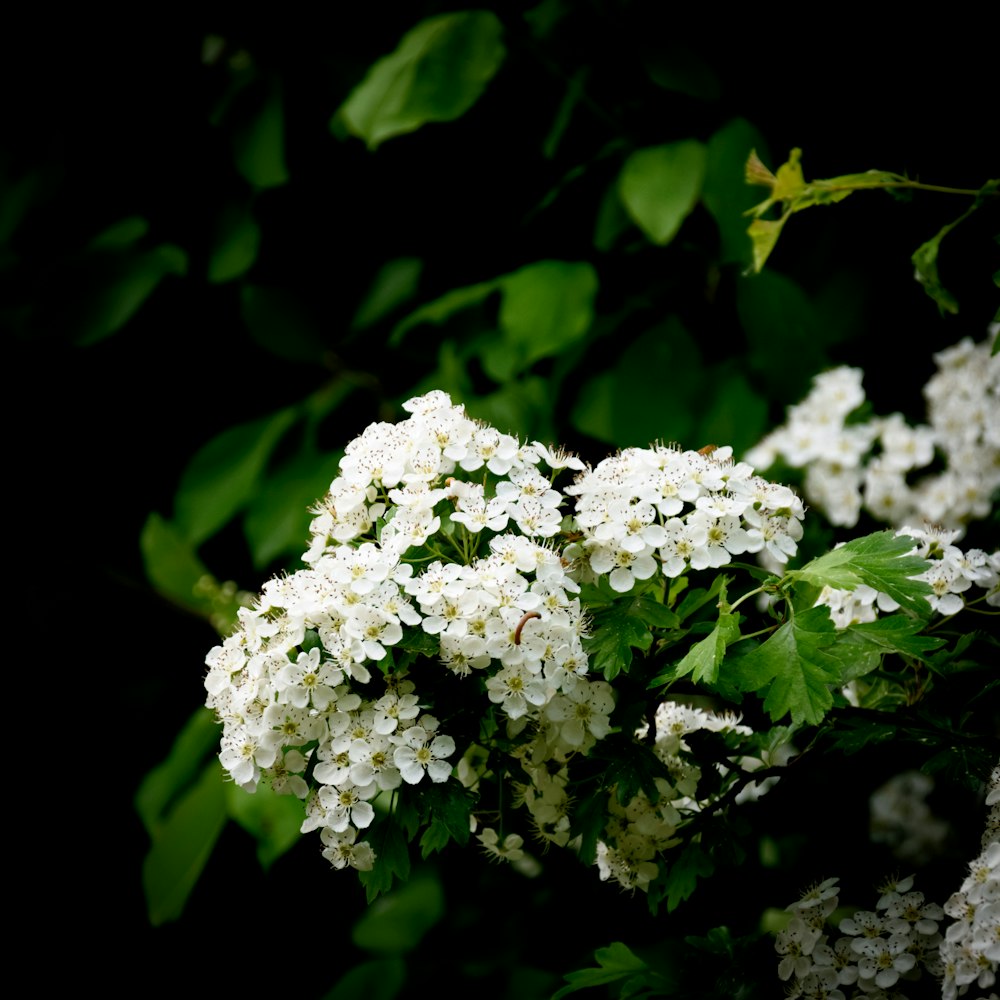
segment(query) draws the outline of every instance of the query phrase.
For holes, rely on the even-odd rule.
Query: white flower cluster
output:
[[[789,983],[788,997],[839,1000],[864,997],[868,1000],[905,1000],[902,985],[920,978],[923,970],[938,978],[942,972],[938,949],[942,939],[937,927],[945,913],[938,904],[927,902],[921,892],[912,891],[913,876],[886,885],[874,911],[859,911],[840,921],[836,936],[826,922],[839,905],[837,878],[830,878],[809,889],[798,901],[785,908],[792,918],[776,938],[775,947],[780,957],[778,976]],[[840,987],[853,987],[848,994]]]
[[[682,842],[678,834],[685,822],[701,811],[710,800],[703,794],[699,797],[698,784],[703,774],[684,736],[697,731],[730,732],[751,735],[753,731],[730,715],[718,715],[710,711],[669,700],[661,703],[655,713],[654,752],[670,771],[671,779],[655,778],[658,797],[655,803],[642,791],[623,806],[619,803],[616,790],[612,790],[609,799],[609,821],[597,846],[597,862],[601,880],[615,880],[625,889],[646,891],[651,881],[658,876],[660,869],[654,858]],[[641,739],[647,734],[642,728],[636,735]]]
[[[775,940],[781,980],[791,981],[788,997],[849,1000],[841,986],[855,987],[850,996],[859,1000],[905,1000],[904,984],[919,979],[923,970],[941,982],[942,1000],[953,1000],[966,994],[973,984],[983,991],[995,986],[1000,960],[1000,765],[992,773],[985,799],[989,810],[980,855],[973,861],[960,889],[941,907],[912,890],[913,876],[886,885],[874,911],[857,911],[838,924],[839,938],[831,938],[826,921],[838,907],[838,879],[830,878],[809,889],[801,899],[785,909],[793,916]],[[938,924],[948,915],[953,921],[941,936]]]
[[[944,906],[944,912],[955,920],[947,929],[940,947],[940,956],[944,967],[943,1000],[951,1000],[967,993],[972,983],[984,990],[995,985],[1000,961],[1000,765],[993,771],[985,802],[990,808],[980,854],[972,863],[959,891],[952,895]]]
[[[975,585],[986,590],[986,604],[1000,608],[1000,550],[989,553],[976,548],[963,551],[953,543],[963,536],[963,529],[946,530],[940,527],[926,524],[921,528],[905,525],[896,531],[896,535],[910,537],[917,543],[911,553],[931,562],[930,569],[913,578],[928,583],[934,591],[926,598],[934,612],[947,616],[954,615],[965,607],[963,595]],[[900,607],[892,598],[866,585],[860,585],[852,590],[824,587],[814,604],[829,606],[831,619],[836,627],[842,629],[854,624],[875,621],[879,610],[890,613]]]
[[[337,478],[315,511],[303,570],[268,581],[254,605],[239,610],[237,630],[207,656],[206,699],[224,725],[220,760],[234,781],[251,792],[263,777],[275,790],[307,799],[304,831],[319,828],[326,855],[336,867],[371,868],[374,851],[357,836],[375,820],[375,797],[409,783],[448,781],[457,745],[426,708],[409,673],[417,654],[436,656],[452,675],[479,678],[472,686],[506,717],[507,735],[532,783],[523,795],[541,834],[554,843],[569,841],[564,764],[608,734],[615,699],[610,684],[590,677],[578,576],[610,573],[611,586],[622,592],[653,573],[655,552],[667,574],[725,564],[733,553],[770,548],[783,557],[794,551],[803,506],[789,489],[768,483],[722,448],[710,456],[664,448],[624,452],[588,473],[581,461],[536,443],[528,445],[470,418],[442,392],[434,391],[405,403],[409,418],[398,424],[374,423],[346,447]],[[557,552],[553,538],[564,529],[566,495],[579,495],[576,552]],[[470,746],[460,768],[463,784],[473,785],[487,764]],[[552,482],[564,468],[580,473],[577,484],[560,493]]]
[[[706,453],[659,446],[647,449],[629,448],[600,462],[594,469],[580,476],[565,492],[577,496],[576,521],[584,534],[581,550],[593,574],[606,575],[613,590],[627,593],[638,580],[649,579],[660,567],[667,578],[675,578],[689,569],[719,568],[731,562],[735,554],[766,552],[782,564],[796,553],[805,507],[791,489],[756,476],[748,463],[733,463],[731,447],[715,448]]]
[[[789,408],[787,422],[762,440],[745,458],[757,468],[767,468],[779,459],[789,466],[806,469],[804,489],[807,500],[822,511],[832,524],[849,527],[857,524],[862,508],[879,521],[895,527],[923,520],[952,527],[989,515],[994,491],[1000,486],[1000,355],[991,356],[989,342],[975,344],[967,337],[957,345],[934,355],[938,370],[924,388],[928,423],[911,428],[900,414],[855,421],[850,418],[865,400],[860,368],[838,367],[816,377],[807,399]],[[944,465],[942,471],[931,471],[936,461]]]

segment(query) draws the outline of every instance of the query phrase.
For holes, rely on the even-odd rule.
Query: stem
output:
[[[730,607],[730,612],[734,611],[739,605],[749,598],[765,591],[765,587],[763,585],[751,590],[735,601]]]

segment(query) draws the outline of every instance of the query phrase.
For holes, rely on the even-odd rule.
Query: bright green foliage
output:
[[[766,692],[764,707],[776,723],[790,712],[793,722],[817,725],[834,703],[830,687],[842,680],[842,661],[830,649],[839,639],[825,607],[818,607],[797,614],[751,653],[734,661],[732,667],[737,683],[742,690]]]
[[[461,116],[474,104],[499,68],[505,56],[501,23],[490,11],[467,11],[439,15],[422,21],[405,35],[394,52],[375,63],[338,112],[335,121],[342,121],[349,131],[365,141],[369,149],[374,150],[387,139],[416,130],[427,123],[449,121]]]
[[[893,531],[882,531],[854,539],[788,574],[791,578],[821,588],[825,586],[852,590],[860,584],[865,584],[887,594],[903,607],[922,617],[928,616],[930,608],[925,599],[932,591],[926,582],[912,579],[928,569],[927,560],[909,554],[915,546],[909,536],[897,536]]]
[[[924,634],[922,621],[908,618],[901,615],[891,615],[872,622],[854,624],[849,627],[853,634],[878,647],[887,653],[895,652],[927,663],[927,653],[945,646],[945,640]]]
[[[584,642],[594,671],[603,673],[606,680],[611,681],[622,671],[627,672],[632,662],[634,649],[648,650],[652,642],[652,636],[643,618],[634,610],[630,601],[620,601],[595,613],[591,636]]]
[[[692,673],[692,680],[697,683],[713,684],[716,680],[728,646],[740,637],[739,615],[728,611],[723,589],[723,595],[720,599],[721,608],[718,620],[711,633],[703,639],[694,644],[674,670],[674,677],[681,677]]]

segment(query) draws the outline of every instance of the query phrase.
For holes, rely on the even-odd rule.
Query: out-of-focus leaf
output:
[[[676,142],[639,150],[631,154],[623,166],[619,181],[619,190],[623,203],[633,219],[653,243],[664,246],[673,239],[684,220],[696,205],[702,189],[706,163],[706,147],[695,139]]]
[[[501,279],[502,299],[499,318],[506,348],[516,360],[514,370],[519,370],[542,358],[558,353],[585,335],[593,319],[593,306],[598,287],[597,274],[589,263],[545,260],[525,266]],[[510,374],[502,373],[501,382]]]
[[[363,139],[372,151],[387,139],[416,130],[428,122],[453,120],[465,113],[476,101],[499,68],[505,55],[502,24],[492,12],[479,10],[446,13],[423,20],[405,35],[394,52],[376,62],[338,111],[335,120],[343,122],[351,133]]]
[[[140,545],[146,575],[156,590],[177,604],[204,614],[210,614],[212,603],[196,594],[196,584],[208,574],[208,570],[195,553],[192,543],[176,526],[153,512],[147,519],[140,538]]]
[[[712,444],[732,446],[736,455],[742,454],[762,439],[767,429],[768,401],[753,389],[744,375],[726,365],[718,365],[706,372],[706,382],[712,387],[711,392],[699,414],[698,436],[701,446]]]
[[[571,415],[573,425],[583,433],[618,446],[645,446],[656,440],[677,441],[689,448],[704,395],[704,375],[699,351],[690,335],[675,316],[644,333],[623,351],[613,368],[590,378],[581,389]],[[658,400],[658,406],[635,406],[636,399]],[[705,442],[698,441],[694,446],[701,447]]]
[[[424,870],[393,891],[372,903],[352,929],[352,940],[356,946],[378,953],[403,954],[414,949],[425,935],[444,915],[444,893],[439,880],[431,871]]]
[[[307,546],[311,514],[309,508],[325,494],[338,471],[339,453],[319,453],[311,447],[307,447],[268,477],[249,505],[244,524],[245,533],[252,553],[255,568],[262,569],[281,556],[300,556]]]
[[[322,1000],[357,1000],[361,998],[368,1000],[395,1000],[404,986],[406,975],[405,961],[397,955],[391,955],[386,957],[362,963],[352,968],[340,978],[334,987],[324,996]]]
[[[441,324],[455,313],[480,302],[499,288],[499,279],[493,280],[451,290],[438,298],[419,307],[396,324],[390,337],[389,346],[393,347],[398,345],[409,330],[423,323]]]
[[[303,802],[293,795],[276,794],[266,782],[261,782],[253,794],[248,793],[232,782],[225,782],[226,805],[229,816],[254,837],[257,843],[257,858],[265,871],[299,840],[304,813]]]
[[[715,220],[720,234],[720,263],[737,263],[748,265],[752,258],[752,249],[744,214],[754,203],[756,195],[745,181],[745,163],[752,149],[763,149],[764,141],[757,129],[745,119],[738,118],[730,121],[712,135],[707,144],[705,177],[702,193],[702,201]]]
[[[176,738],[167,758],[144,776],[135,796],[134,805],[150,837],[155,838],[171,805],[182,791],[187,788],[201,771],[209,755],[218,749],[219,727],[214,715],[209,709],[202,707],[195,711]]]
[[[256,260],[260,241],[260,228],[249,206],[230,204],[223,209],[217,225],[215,243],[209,257],[207,277],[210,282],[221,283],[229,281],[246,273]]]
[[[327,346],[319,325],[295,293],[286,288],[255,285],[245,285],[241,290],[241,313],[248,330],[255,341],[274,355],[289,360],[315,364],[323,359]]]
[[[118,251],[127,249],[144,237],[149,229],[149,223],[144,217],[132,216],[121,220],[108,227],[91,240],[87,247],[91,250],[99,250]]]
[[[646,54],[642,60],[643,66],[652,81],[666,90],[708,101],[717,100],[721,93],[721,83],[715,71],[687,44],[688,40],[679,34],[672,39],[665,34],[656,49]]]
[[[142,220],[130,220],[117,235],[104,233],[95,242],[102,259],[88,261],[88,269],[93,268],[94,273],[77,308],[74,341],[81,346],[93,344],[118,331],[131,319],[165,276],[172,274],[179,275],[186,273],[188,257],[180,248],[171,244],[162,244],[149,250],[136,252],[111,250],[110,245],[119,246],[114,240],[133,241]],[[100,242],[109,238],[113,243]]]
[[[223,777],[220,765],[214,761],[204,769],[200,778],[178,802],[160,828],[143,863],[142,876],[149,920],[155,926],[178,919],[202,871],[227,820]]]
[[[597,249],[605,252],[610,251],[621,234],[631,228],[632,222],[622,203],[617,180],[608,187],[599,204],[593,237],[593,244]]]
[[[365,297],[359,306],[351,323],[352,330],[362,330],[376,323],[412,297],[416,291],[423,266],[422,259],[414,257],[400,257],[386,262],[377,273]]]
[[[284,185],[289,177],[284,155],[284,114],[281,87],[272,81],[258,110],[235,130],[233,136],[234,157],[237,168],[246,180],[256,188],[263,189]]]
[[[196,453],[182,475],[175,499],[175,524],[184,537],[195,547],[221,528],[252,499],[270,455],[280,439],[296,418],[295,409],[287,408],[263,418],[228,429],[211,440]]]
[[[775,398],[783,402],[795,402],[807,393],[812,376],[830,364],[824,346],[839,338],[833,324],[835,318],[820,313],[806,294],[791,278],[772,270],[741,277],[737,289],[737,310],[750,345],[746,363],[771,390]]]

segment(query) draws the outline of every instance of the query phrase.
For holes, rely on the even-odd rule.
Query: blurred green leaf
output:
[[[91,250],[99,250],[118,251],[127,249],[144,237],[149,229],[149,223],[144,217],[132,216],[123,219],[113,224],[104,230],[91,240],[87,247]]]
[[[187,268],[187,256],[180,248],[171,244],[163,244],[145,251],[129,252],[126,248],[137,236],[145,224],[143,220],[128,220],[125,224],[101,234],[92,245],[100,259],[91,258],[86,265],[88,276],[81,298],[72,312],[76,314],[74,340],[80,346],[91,345],[120,330],[140,308],[164,277],[171,274],[183,275]]]
[[[400,257],[388,261],[379,269],[365,297],[359,306],[351,323],[352,330],[361,330],[371,326],[413,297],[417,289],[424,262],[418,257]]]
[[[216,532],[249,503],[253,497],[272,451],[296,418],[295,409],[287,408],[254,421],[227,429],[207,443],[195,454],[182,475],[175,499],[175,523],[178,529],[191,544],[196,546]]]
[[[146,576],[158,592],[181,606],[208,615],[211,610],[210,602],[196,594],[196,586],[201,579],[208,575],[208,570],[197,556],[189,539],[172,523],[162,518],[159,514],[151,513],[147,519],[140,538],[140,544]]]
[[[323,1000],[394,1000],[403,988],[406,976],[406,968],[404,960],[398,956],[392,955],[359,964],[343,975],[332,989],[324,996]]]
[[[419,307],[396,324],[390,337],[389,346],[394,347],[398,345],[409,330],[423,323],[441,324],[455,313],[480,302],[498,289],[501,278],[453,289],[438,298]]]
[[[216,760],[205,768],[196,784],[180,799],[159,830],[143,863],[142,876],[149,920],[155,926],[178,919],[202,871],[227,820],[222,769]]]
[[[304,816],[303,803],[295,795],[279,795],[265,782],[261,782],[253,794],[248,793],[233,782],[225,782],[227,814],[257,841],[257,858],[265,871],[298,841]]]
[[[738,263],[749,266],[752,259],[752,249],[744,214],[756,201],[756,193],[745,183],[745,165],[751,150],[764,148],[764,140],[756,128],[745,119],[738,118],[730,121],[712,135],[707,144],[705,177],[702,194],[702,201],[715,220],[720,234],[720,263]]]
[[[705,382],[712,388],[699,414],[698,431],[694,443],[700,442],[700,446],[711,444],[732,446],[736,456],[743,454],[762,439],[768,427],[768,401],[763,395],[754,390],[744,375],[735,369],[737,364],[724,363],[708,369],[705,375]]]
[[[699,54],[692,50],[688,39],[681,33],[672,38],[665,31],[662,38],[656,39],[652,50],[647,50],[642,59],[643,66],[651,80],[664,89],[708,101],[717,100],[721,94],[721,83],[715,71]]]
[[[428,122],[453,120],[465,113],[477,100],[502,63],[505,53],[502,41],[503,27],[492,12],[479,10],[447,13],[423,20],[404,36],[395,51],[374,64],[337,113],[336,118],[344,122],[351,133],[364,140],[372,151],[389,138],[416,130]]]
[[[518,371],[538,360],[558,353],[584,336],[592,323],[598,283],[596,272],[589,263],[544,260],[525,266],[501,279],[502,297],[499,319],[504,336],[504,347],[515,359],[514,371]],[[504,381],[512,372],[502,372],[496,381]]]
[[[633,219],[653,243],[663,246],[673,239],[684,220],[695,206],[701,193],[706,165],[706,150],[704,145],[694,139],[676,142],[639,150],[631,154],[623,166],[619,181],[619,191],[624,205]]]
[[[242,318],[254,340],[273,355],[287,360],[315,364],[322,360],[327,350],[327,345],[318,323],[297,294],[286,287],[254,285],[243,285],[240,291],[240,303]]]
[[[791,278],[774,271],[742,276],[737,287],[737,310],[749,343],[746,363],[757,374],[776,400],[787,403],[795,402],[805,396],[813,376],[830,364],[824,347],[838,339],[834,317],[821,313],[806,294]]]
[[[195,711],[176,738],[167,758],[144,777],[135,795],[134,805],[150,837],[155,838],[171,805],[182,791],[190,786],[196,775],[201,772],[207,757],[217,751],[220,731],[214,713],[202,706]]]
[[[261,235],[259,226],[249,206],[230,203],[223,208],[216,227],[215,242],[209,257],[207,276],[209,281],[215,283],[224,283],[242,275],[251,268],[257,257]]]
[[[444,893],[439,879],[434,873],[425,869],[400,886],[371,904],[353,928],[352,939],[355,946],[378,953],[403,954],[414,949],[429,930],[442,919],[445,909]]]
[[[313,516],[309,509],[323,496],[338,473],[339,453],[320,453],[308,444],[295,456],[268,476],[249,504],[244,525],[255,568],[263,569],[280,556],[299,557],[307,546],[310,522]]]
[[[618,359],[612,368],[588,379],[581,388],[571,414],[572,423],[579,431],[619,447],[634,446],[644,447],[654,440],[677,441],[688,447],[700,447],[706,442],[691,442],[704,396],[704,376],[700,354],[691,336],[676,317],[672,317],[648,330],[618,354]],[[636,399],[657,400],[657,405],[635,406]]]
[[[272,81],[265,92],[263,100],[258,110],[234,130],[233,141],[235,163],[242,176],[253,186],[260,189],[275,187],[285,184],[289,177],[284,155],[284,114],[281,88],[277,81]]]

